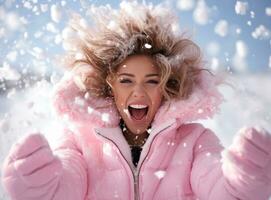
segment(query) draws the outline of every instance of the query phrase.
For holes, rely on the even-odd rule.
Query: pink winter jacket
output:
[[[17,143],[12,149],[4,164],[2,180],[4,186],[12,199],[29,200],[33,199],[46,200],[52,199],[63,200],[110,200],[114,199],[131,200],[223,200],[267,200],[271,192],[271,142],[270,135],[263,130],[252,128],[242,130],[231,147],[221,156],[223,148],[218,139],[212,131],[193,121],[210,117],[216,112],[222,98],[216,88],[216,84],[212,77],[205,75],[198,86],[188,100],[165,102],[160,108],[152,124],[152,129],[149,137],[143,148],[137,168],[133,165],[129,146],[125,140],[118,125],[119,117],[114,105],[110,100],[96,99],[78,89],[73,80],[69,77],[63,80],[57,87],[54,102],[57,112],[67,121],[67,129],[58,147],[52,151],[47,142],[40,134],[33,134]],[[99,105],[100,109],[94,109]]]

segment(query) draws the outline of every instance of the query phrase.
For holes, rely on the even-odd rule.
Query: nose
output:
[[[135,87],[133,91],[133,97],[137,98],[141,98],[145,97],[146,93],[143,87],[139,85],[135,86]]]

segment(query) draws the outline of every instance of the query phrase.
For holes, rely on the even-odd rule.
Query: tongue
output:
[[[137,109],[131,108],[130,110],[132,117],[136,119],[136,120],[140,120],[145,116],[146,110],[147,109]]]

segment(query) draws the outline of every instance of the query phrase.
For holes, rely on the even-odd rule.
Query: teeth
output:
[[[137,109],[141,109],[149,107],[146,105],[141,105],[133,104],[135,105],[130,105],[130,107]]]

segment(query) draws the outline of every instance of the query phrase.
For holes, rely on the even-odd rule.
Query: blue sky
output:
[[[192,37],[199,45],[203,51],[208,66],[212,66],[216,70],[226,70],[231,73],[253,73],[258,72],[265,73],[269,73],[271,69],[269,65],[271,53],[271,32],[271,16],[266,14],[266,9],[271,7],[271,0],[257,0],[239,1],[239,2],[248,4],[244,15],[237,14],[235,7],[238,1],[232,0],[222,0],[218,1],[210,0],[194,0],[194,5],[188,10],[179,8],[180,2],[188,2],[183,0],[166,0],[162,1],[154,0],[148,2],[155,4],[162,3],[169,6],[178,15],[181,29],[188,31]],[[59,70],[57,62],[55,62],[55,55],[64,53],[61,42],[55,43],[56,37],[60,37],[63,30],[66,25],[71,11],[79,12],[83,16],[89,6],[93,4],[97,6],[108,4],[117,9],[121,1],[99,0],[48,1],[34,0],[28,0],[20,1],[10,0],[4,1],[2,0],[0,4],[0,23],[1,27],[0,32],[0,67],[8,66],[19,71],[38,71],[38,73],[48,73]],[[207,22],[203,25],[199,24],[193,15],[200,3],[204,3],[208,10],[208,17]],[[264,39],[256,39],[252,37],[252,33],[262,24],[269,35]],[[220,20],[225,20],[227,24],[227,31],[222,30],[222,33],[227,33],[223,37],[217,34],[214,30]],[[56,23],[52,20],[51,13],[51,9],[53,5],[57,6],[61,15],[60,21]],[[237,43],[239,43],[239,56],[234,64]]]

